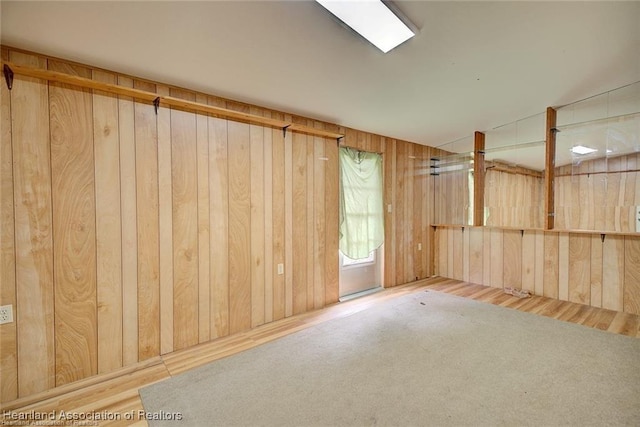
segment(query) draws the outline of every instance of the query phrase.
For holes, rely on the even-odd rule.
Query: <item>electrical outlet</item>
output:
[[[640,206],[637,206],[636,209],[636,227],[635,225],[636,232],[640,232]]]
[[[279,275],[283,275],[284,273],[284,264],[280,263],[281,264],[277,264],[277,274]]]
[[[12,305],[6,305],[4,306],[0,306],[0,324],[12,323],[13,321],[13,316]]]
[[[422,249],[422,244],[420,243],[418,243],[418,251],[421,251]]]

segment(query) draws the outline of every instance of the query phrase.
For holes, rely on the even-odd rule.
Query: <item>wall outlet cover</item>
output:
[[[4,306],[0,306],[0,324],[12,323],[13,321],[13,316],[12,305],[6,305]]]

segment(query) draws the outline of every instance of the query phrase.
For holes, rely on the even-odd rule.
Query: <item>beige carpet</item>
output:
[[[572,425],[579,426],[640,425],[640,340],[604,332],[547,318],[435,292],[424,292],[402,297],[345,318],[336,319],[142,389],[140,393],[146,410],[157,413],[181,412],[183,426],[355,426],[375,425],[396,426],[463,426]],[[151,426],[176,425],[175,421],[150,421]]]

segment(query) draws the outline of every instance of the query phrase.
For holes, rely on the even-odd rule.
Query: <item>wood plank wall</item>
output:
[[[435,274],[442,276],[500,288],[511,287],[526,289],[537,295],[640,315],[640,236],[604,234],[604,242],[601,233],[576,233],[535,230],[514,230],[484,227],[438,227],[435,232]],[[465,271],[469,271],[469,276],[465,277]],[[450,264],[453,259],[454,269]]]
[[[604,158],[581,162],[578,166],[568,165],[556,168],[555,188],[556,198],[556,206],[555,227],[559,229],[577,229],[627,232],[636,232],[636,207],[640,205],[640,153],[606,159]]]
[[[512,173],[488,169],[485,176],[485,193],[484,198],[486,217],[485,225],[492,226],[534,228],[542,228],[544,215],[544,178],[517,173]]]
[[[434,205],[434,224],[470,224],[470,216],[472,212],[471,202],[474,196],[470,194],[469,181],[469,171],[455,172],[446,172],[433,177]]]
[[[16,76],[12,91],[0,84],[0,137],[0,305],[13,304],[15,322],[0,326],[0,401],[6,402],[99,374],[106,374],[164,354],[338,302],[338,144],[332,140],[253,125],[162,107],[156,116],[153,105],[127,98]],[[363,150],[384,153],[385,203],[392,206],[385,216],[385,286],[394,286],[432,275],[431,181],[427,172],[430,148],[227,100],[5,47],[1,58],[23,65],[53,69],[102,81],[344,133],[343,144]],[[284,264],[284,274],[278,274],[278,264]]]

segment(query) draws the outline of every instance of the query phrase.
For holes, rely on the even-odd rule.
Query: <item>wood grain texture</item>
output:
[[[469,237],[469,281],[473,283],[483,283],[483,268],[484,264],[483,255],[483,229],[478,227],[472,227],[468,229]]]
[[[393,287],[396,283],[396,272],[395,274],[396,258],[395,246],[396,242],[395,219],[396,214],[395,191],[395,185],[390,185],[390,183],[395,183],[396,171],[396,140],[385,138],[383,142],[385,151],[383,155],[383,164],[384,182],[383,197],[385,205],[384,214],[385,228],[384,261],[385,259],[383,287]],[[442,255],[446,256],[446,252]]]
[[[11,94],[6,85],[0,85],[0,305],[11,305],[16,309],[16,274],[15,225],[13,192],[14,190],[12,142],[11,133]],[[6,324],[0,326],[0,403],[16,399],[18,395],[18,377],[17,330],[14,314],[14,322]],[[9,60],[9,51],[3,48],[1,52],[2,60]]]
[[[470,252],[470,227],[465,227],[461,230],[463,231],[462,236],[462,251],[463,255],[462,258],[463,268],[463,272],[462,276],[464,281],[469,281],[469,274]]]
[[[590,270],[590,298],[589,305],[596,307],[602,307],[602,291],[603,269],[603,243],[600,235],[591,235],[591,247],[590,262],[589,266]]]
[[[306,311],[307,305],[307,211],[307,166],[307,154],[306,137],[294,134],[292,144],[292,204],[293,224],[292,235],[293,243],[292,247],[293,279],[292,297],[293,305],[293,315]]]
[[[293,239],[294,233],[294,172],[293,147],[293,142],[292,133],[287,133],[284,137],[284,169],[285,173],[284,177],[285,199],[285,265],[285,316],[287,317],[293,314],[294,299],[293,295],[294,281]]]
[[[544,267],[543,290],[543,294],[545,297],[557,299],[559,294],[558,251],[558,234],[546,233],[544,237]]]
[[[61,385],[81,379],[97,373],[97,291],[96,287],[95,196],[92,115],[91,93],[58,84],[51,84],[49,92],[51,147],[51,160],[54,254],[54,267],[56,374],[56,385]],[[84,68],[75,67],[49,60],[48,68],[54,71],[90,77],[90,71]]]
[[[229,208],[229,259],[229,330],[231,334],[249,329],[251,325],[251,222],[251,173],[250,131],[248,125],[229,121],[228,127]],[[246,111],[246,108],[238,105],[232,105],[228,107]]]
[[[315,169],[314,148],[313,136],[305,136],[306,154],[306,247],[306,311],[312,310],[314,306],[315,263],[314,254],[314,209],[315,205],[314,188],[314,173]],[[308,125],[313,122],[304,120]]]
[[[160,315],[160,354],[167,354],[174,350],[173,338],[174,334],[173,265],[173,218],[172,195],[171,138],[171,109],[158,109],[157,120],[157,135],[158,177],[158,213],[159,265],[159,283],[160,289],[159,293]],[[157,85],[156,90],[159,95],[169,95],[170,91],[167,86]]]
[[[522,233],[518,230],[504,230],[503,235],[503,282],[505,287],[509,287],[522,288]]]
[[[490,286],[500,288],[502,288],[504,283],[503,264],[504,259],[503,254],[504,245],[503,242],[503,230],[497,229],[491,229],[491,281]]]
[[[273,252],[274,244],[273,233],[274,229],[273,220],[273,131],[270,129],[263,129],[264,135],[264,228],[264,250],[265,254],[264,259],[264,319],[265,323],[269,323],[273,321],[273,305],[274,299],[273,294],[274,272],[277,272],[277,267],[274,271],[274,256]],[[271,117],[271,112],[265,111],[266,116]]]
[[[209,139],[208,116],[200,114],[196,114],[196,155],[197,177],[197,207],[198,231],[198,342],[202,343],[211,340],[211,305],[210,254],[210,219],[209,160]],[[207,95],[196,94],[196,103],[207,104]]]
[[[521,252],[521,274],[522,272],[521,285],[522,289],[528,290],[533,294],[535,291],[535,275],[536,271],[535,266],[536,242],[536,236],[535,231],[524,230],[522,235],[521,242],[522,249]]]
[[[453,278],[457,280],[462,280],[463,274],[463,265],[464,261],[463,256],[463,227],[457,227],[452,230],[453,256]]]
[[[558,298],[564,301],[568,301],[569,295],[569,233],[560,233],[558,237]]]
[[[326,229],[326,206],[325,173],[326,167],[328,160],[325,160],[325,140],[318,137],[313,137],[314,183],[313,193],[314,201],[314,208],[313,212],[314,218],[313,251],[313,309],[318,309],[323,308],[325,304],[326,288],[326,238],[328,232]],[[319,123],[315,123],[315,126],[323,126]]]
[[[280,129],[272,131],[272,178],[272,217],[273,223],[272,227],[273,245],[273,271],[271,272],[273,279],[273,300],[272,305],[273,309],[272,316],[273,320],[278,320],[284,318],[285,314],[285,277],[284,273],[285,257],[285,154],[284,137]],[[278,266],[281,263],[283,267],[283,274],[278,274]]]
[[[250,156],[251,160],[250,167],[250,188],[251,220],[250,224],[251,254],[251,328],[258,326],[265,323],[265,265],[264,261],[265,253],[265,221],[264,180],[265,151],[264,146],[264,131],[262,127],[251,125],[249,131],[250,135]],[[251,108],[251,114],[260,114],[259,110]]]
[[[158,148],[156,116],[152,105],[134,102],[135,124],[137,221],[138,245],[138,347],[138,360],[142,361],[160,354],[160,302],[159,237],[158,196],[159,191],[158,182]],[[149,91],[155,91],[155,85],[134,81],[134,88]]]
[[[123,365],[127,366],[138,362],[138,264],[136,174],[136,157],[134,107],[133,100],[120,97],[118,101],[120,153],[122,242],[122,270],[123,302]],[[133,80],[119,76],[118,81],[119,85],[133,88]]]
[[[606,235],[603,245],[603,267],[602,290],[602,307],[608,309],[613,310],[622,311],[624,306],[623,301],[623,288],[625,276],[625,243],[624,236]]]
[[[171,114],[172,178],[173,215],[174,313],[174,348],[178,350],[197,344],[199,340],[198,300],[199,288],[198,273],[199,267],[198,236],[197,131],[196,114],[172,109]],[[171,89],[171,95],[194,101],[194,95],[188,92]]]
[[[589,304],[591,299],[590,293],[591,289],[590,265],[591,261],[591,236],[587,235],[569,234],[569,287],[568,291],[569,301],[584,304]]]
[[[544,204],[544,228],[547,230],[554,228],[555,209],[554,194],[554,178],[555,166],[556,144],[556,133],[555,131],[557,114],[555,109],[548,107],[546,111],[546,129],[545,152],[545,181]]]
[[[544,243],[545,233],[536,230],[535,235],[534,271],[535,269],[534,278],[534,294],[540,296],[544,295],[544,286],[545,250]]]
[[[339,292],[339,272],[338,268],[339,260],[339,212],[338,208],[339,204],[339,176],[338,147],[334,140],[325,140],[324,154],[327,159],[325,169],[325,208],[326,222],[325,227],[326,231],[325,276],[325,304],[332,304],[338,302]],[[385,228],[385,237],[388,234]]]
[[[489,286],[492,282],[491,281],[491,268],[492,262],[491,239],[492,234],[491,229],[487,228],[482,228],[482,247],[483,269],[482,281],[481,283]]]
[[[408,145],[405,141],[396,141],[396,174],[394,183],[395,193],[395,213],[394,217],[395,225],[394,231],[395,247],[395,285],[397,285],[405,283],[405,258],[410,248],[406,246],[405,237],[405,218],[406,202],[405,198],[407,153]],[[460,271],[460,278],[463,272]]]
[[[405,266],[404,267],[405,274],[404,279],[401,283],[408,283],[417,280],[414,269],[415,265],[414,261],[417,244],[415,240],[416,235],[414,228],[414,215],[415,201],[413,197],[414,177],[413,177],[416,160],[414,153],[415,144],[410,143],[406,143],[406,154],[407,158],[404,164],[404,178],[405,182],[404,203],[405,209],[403,245],[406,249],[404,259]]]
[[[96,267],[97,307],[98,373],[110,372],[122,366],[122,258],[120,190],[120,151],[118,133],[118,99],[112,95],[96,92],[93,96],[93,132],[95,175],[96,219]],[[117,77],[113,74],[94,70],[92,76],[96,80],[114,84]]]
[[[474,206],[473,225],[478,226],[484,225],[484,211],[485,189],[485,164],[484,160],[485,138],[485,133],[475,131],[474,136]]]
[[[229,325],[230,318],[229,307],[229,167],[228,144],[228,121],[219,118],[209,117],[209,148],[210,156],[209,160],[210,198],[210,222],[211,290],[210,294],[211,324],[210,334],[212,338],[227,336],[230,332]],[[225,106],[224,102],[209,97],[209,103]]]
[[[623,312],[639,315],[640,313],[640,237],[625,236],[625,272],[624,281]]]

